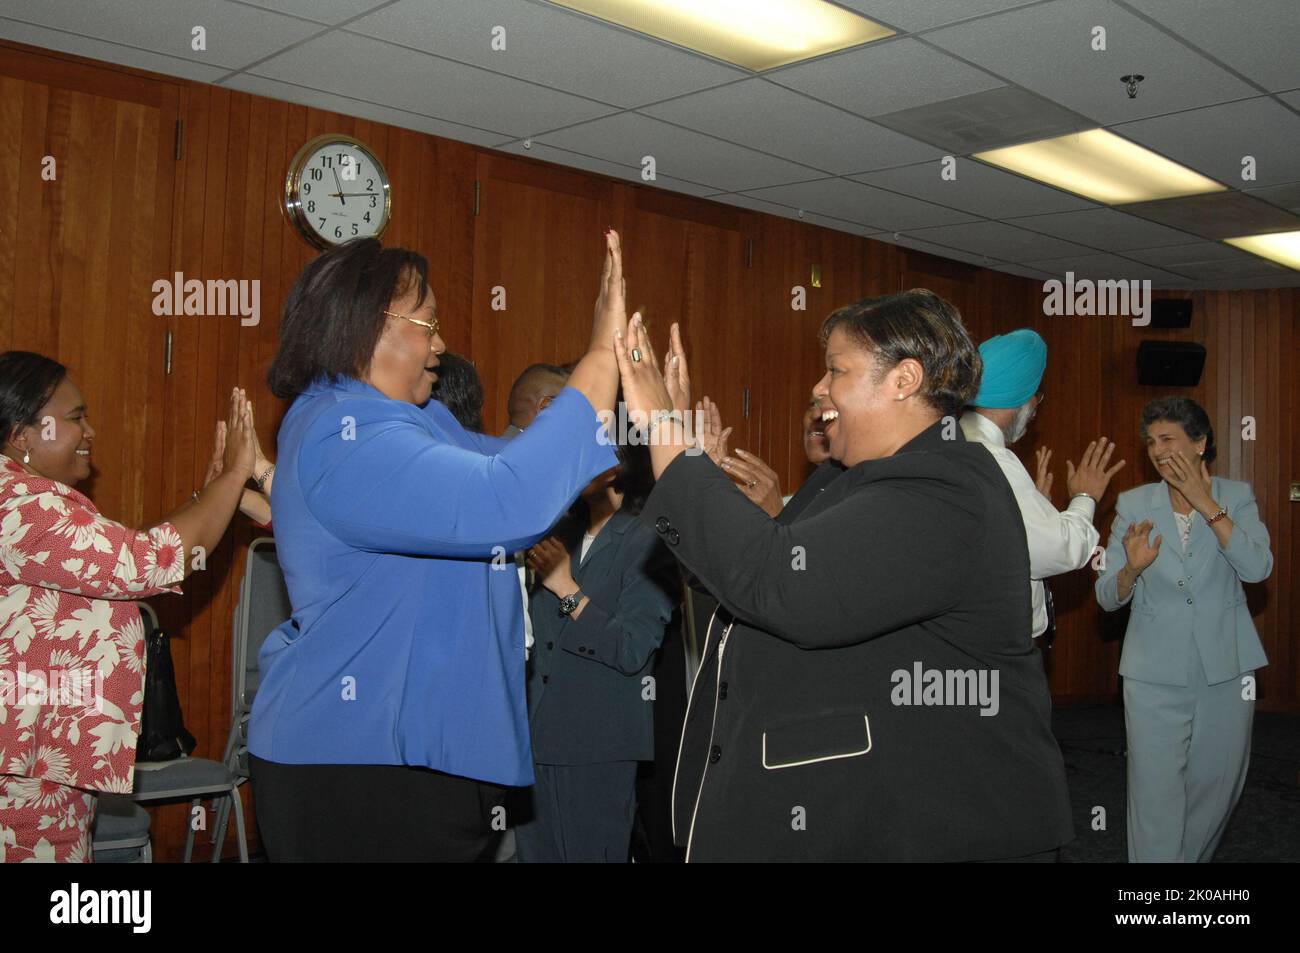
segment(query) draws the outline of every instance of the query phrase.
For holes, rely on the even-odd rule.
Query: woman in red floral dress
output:
[[[91,861],[90,830],[97,792],[131,793],[144,686],[144,630],[135,600],[175,591],[191,566],[185,555],[198,547],[210,552],[224,534],[252,470],[254,455],[251,415],[242,391],[232,393],[229,421],[218,427],[218,445],[204,490],[157,525],[138,531],[108,520],[73,485],[90,477],[93,437],[83,398],[61,364],[36,353],[12,351],[0,354],[0,674],[0,861]]]

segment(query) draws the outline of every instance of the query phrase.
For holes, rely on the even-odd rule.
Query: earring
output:
[[[24,465],[30,464],[30,451],[28,450],[24,452],[23,461]]]

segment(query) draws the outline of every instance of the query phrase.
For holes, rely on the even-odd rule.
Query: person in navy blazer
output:
[[[1187,397],[1167,397],[1151,401],[1142,413],[1142,433],[1149,458],[1163,480],[1121,493],[1102,569],[1095,586],[1098,603],[1108,612],[1132,605],[1121,660],[1128,754],[1128,853],[1130,862],[1202,862],[1212,858],[1246,780],[1255,700],[1253,671],[1268,664],[1247,604],[1243,584],[1267,579],[1273,564],[1268,532],[1261,521],[1250,484],[1210,475],[1208,466],[1215,458],[1214,432],[1205,410]]]
[[[270,378],[273,394],[294,399],[279,433],[278,473],[272,491],[278,551],[293,609],[292,618],[268,635],[259,657],[261,678],[250,721],[249,749],[262,838],[272,861],[477,860],[488,850],[503,786],[527,786],[533,779],[525,706],[522,595],[509,554],[540,540],[591,479],[617,463],[599,415],[611,411],[617,387],[613,335],[626,325],[618,237],[610,232],[589,349],[563,390],[523,436],[506,444],[466,432],[446,408],[429,400],[443,344],[424,257],[371,240],[352,241],[317,258],[304,269],[288,298]]]
[[[654,758],[654,660],[680,597],[681,582],[674,559],[651,531],[635,519],[652,485],[648,449],[636,445],[619,447],[620,465],[592,480],[569,515],[528,556],[539,583],[529,602],[535,640],[528,690],[535,777],[532,819],[515,829],[521,862],[627,862],[635,807],[637,764]],[[563,597],[577,593],[572,612],[564,613]]]

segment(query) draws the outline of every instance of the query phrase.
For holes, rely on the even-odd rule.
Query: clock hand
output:
[[[341,200],[342,205],[346,205],[346,200],[342,191],[341,183],[337,169],[331,168],[336,181],[336,186],[340,189],[339,193],[335,193],[332,195],[337,195]]]
[[[343,193],[328,193],[329,197],[350,196],[368,196],[377,195],[377,193],[372,192],[350,193]]]

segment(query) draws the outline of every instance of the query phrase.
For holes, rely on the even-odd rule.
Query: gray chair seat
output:
[[[163,796],[182,797],[231,789],[235,783],[234,775],[225,764],[211,759],[185,757],[168,762],[167,766],[159,769],[137,770],[135,774],[134,795],[137,800],[150,800]]]
[[[93,832],[93,846],[95,863],[136,862],[148,858],[150,815],[129,797],[124,795],[103,794],[98,797]]]

